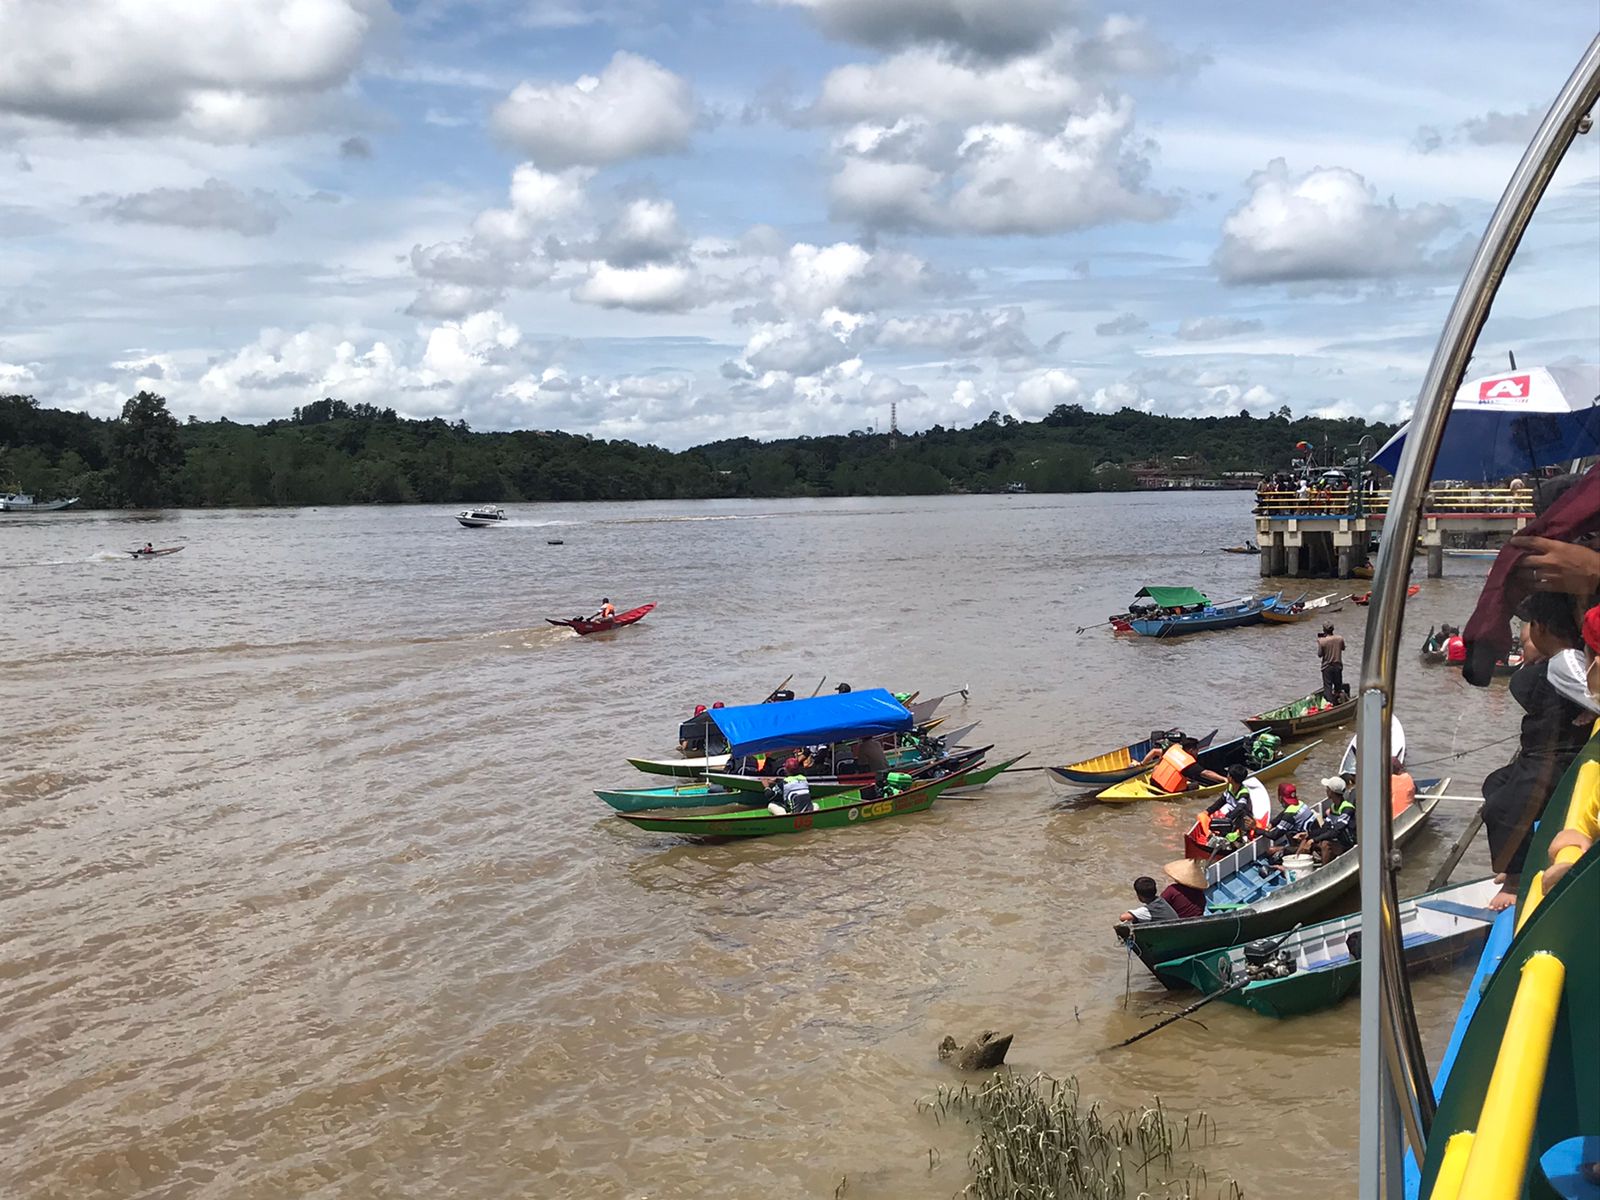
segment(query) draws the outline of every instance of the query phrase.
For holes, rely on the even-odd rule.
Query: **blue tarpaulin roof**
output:
[[[903,731],[912,728],[913,720],[910,711],[885,689],[871,689],[835,695],[711,710],[711,716],[728,741],[733,755],[757,753],[765,750],[844,742],[860,737]]]

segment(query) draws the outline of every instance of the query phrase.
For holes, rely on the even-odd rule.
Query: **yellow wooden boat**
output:
[[[1152,771],[1146,771],[1137,776],[1106,788],[1095,795],[1096,800],[1109,803],[1127,803],[1146,800],[1191,800],[1213,797],[1221,793],[1226,784],[1211,784],[1176,793],[1164,791],[1151,781]],[[1233,761],[1244,762],[1250,739],[1244,738],[1212,748],[1200,756],[1200,760],[1207,768],[1222,773]],[[1265,780],[1293,773],[1304,759],[1321,741],[1317,741],[1279,757],[1258,770],[1251,772],[1252,777]]]

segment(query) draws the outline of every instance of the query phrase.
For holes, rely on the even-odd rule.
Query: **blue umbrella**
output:
[[[1465,382],[1456,395],[1430,478],[1482,482],[1505,479],[1567,460],[1600,454],[1600,364],[1536,367]],[[1404,426],[1372,457],[1372,462],[1391,472],[1396,471],[1408,426]]]

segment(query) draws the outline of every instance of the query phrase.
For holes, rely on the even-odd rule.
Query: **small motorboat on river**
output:
[[[1222,999],[1268,1017],[1285,1018],[1324,1009],[1340,1002],[1359,986],[1362,954],[1359,944],[1360,917],[1357,913],[1297,929],[1282,940],[1261,939],[1188,956],[1163,964],[1164,972],[1208,993],[1223,988]],[[1400,901],[1397,913],[1407,967],[1413,969],[1450,964],[1483,944],[1497,915],[1486,906],[1500,888],[1490,877],[1439,889]]]
[[[507,522],[508,517],[502,508],[494,506],[477,506],[457,513],[455,518],[461,526],[469,528],[481,528],[497,526]]]
[[[577,617],[562,620],[546,618],[548,623],[555,626],[567,626],[581,636],[618,629],[635,623],[642,619],[657,606],[654,602],[617,614],[612,617],[598,619]]]

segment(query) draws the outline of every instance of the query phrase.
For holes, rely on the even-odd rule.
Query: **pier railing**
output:
[[[1303,497],[1298,491],[1278,490],[1257,493],[1256,515],[1270,517],[1344,517],[1363,516],[1380,519],[1388,514],[1391,492],[1386,490],[1358,492],[1347,489],[1313,489]],[[1464,517],[1526,521],[1533,517],[1531,492],[1524,488],[1446,487],[1431,489],[1423,504],[1423,515],[1443,518]]]

